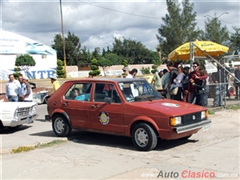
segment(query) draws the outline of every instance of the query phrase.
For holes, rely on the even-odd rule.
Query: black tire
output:
[[[133,128],[132,135],[132,140],[134,145],[138,150],[143,151],[147,151],[151,150],[155,148],[157,144],[157,140],[158,140],[155,132],[152,127],[145,123],[139,123]]]
[[[44,100],[44,102],[42,103],[47,104],[48,100],[49,97],[45,97]]]
[[[52,123],[52,127],[54,132],[56,136],[61,137],[66,137],[71,133],[72,129],[67,120],[63,115],[58,114],[53,117]]]

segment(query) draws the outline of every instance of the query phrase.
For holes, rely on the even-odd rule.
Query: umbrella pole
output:
[[[217,62],[215,63],[224,69],[224,70],[230,74],[230,76],[232,76],[236,81],[240,83],[240,79],[239,81],[235,76],[234,77],[230,71],[229,71],[223,66],[215,59],[207,53],[205,51],[201,50],[201,48],[197,46],[197,45],[193,43],[193,45],[200,49],[206,56],[207,57],[214,61],[215,62]]]
[[[190,70],[193,71],[193,63],[194,59],[193,46],[193,42],[190,42]]]

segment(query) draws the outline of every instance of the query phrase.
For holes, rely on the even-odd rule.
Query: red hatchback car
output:
[[[206,108],[191,104],[173,100],[165,99],[144,79],[115,78],[89,78],[80,80],[71,80],[64,83],[49,99],[47,105],[48,115],[52,122],[52,127],[55,134],[60,137],[68,136],[72,129],[79,129],[87,131],[91,131],[132,137],[133,143],[138,150],[148,151],[155,148],[158,141],[158,137],[164,140],[171,140],[175,139],[188,138],[193,134],[197,132],[204,126],[208,127],[211,122],[208,118],[208,112]]]

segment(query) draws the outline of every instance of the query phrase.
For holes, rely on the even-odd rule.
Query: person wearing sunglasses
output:
[[[188,91],[188,101],[189,103],[193,103],[195,98],[197,97],[197,93],[196,93],[194,84],[198,84],[198,81],[202,81],[202,80],[207,78],[207,74],[201,75],[199,75],[199,71],[198,73],[200,67],[198,62],[194,62],[193,65],[193,71],[189,73]]]

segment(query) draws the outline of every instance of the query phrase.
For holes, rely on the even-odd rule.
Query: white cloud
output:
[[[158,43],[156,36],[158,33],[158,29],[162,23],[161,18],[167,13],[165,1],[148,0],[124,1],[117,0],[113,1],[92,1],[70,0],[62,0],[62,4],[64,27],[65,35],[69,31],[79,37],[82,45],[92,50],[96,47],[105,48],[113,43],[113,37],[124,37],[127,39],[131,39],[142,42],[147,48],[154,50]],[[4,0],[2,3],[2,26],[3,30],[13,32],[25,36],[43,43],[47,45],[51,45],[55,34],[61,34],[61,28],[60,7],[59,0],[44,0],[30,1],[22,0],[8,1]],[[204,21],[207,21],[206,15],[213,16],[218,16],[225,12],[229,12],[228,14],[224,14],[219,18],[223,25],[227,25],[228,29],[232,32],[232,26],[239,26],[240,20],[240,5],[238,1],[225,1],[221,0],[217,1],[213,0],[204,2],[199,0],[194,1],[194,7],[197,14],[197,21],[198,25],[202,30],[204,27]]]

